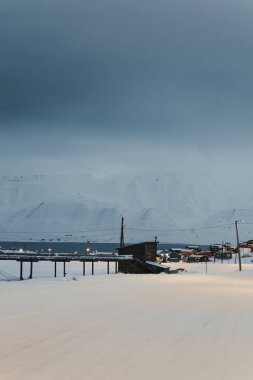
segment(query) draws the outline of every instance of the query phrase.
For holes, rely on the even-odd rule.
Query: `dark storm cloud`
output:
[[[253,35],[253,7],[248,1],[234,2],[229,1],[177,0],[169,1],[126,0],[91,0],[43,0],[6,0],[0,2],[0,43],[1,49],[0,72],[0,128],[10,137],[11,130],[24,136],[50,131],[59,137],[69,130],[89,136],[127,136],[132,132],[135,138],[143,136],[147,139],[160,136],[180,142],[198,141],[210,136],[237,138],[237,126],[242,127],[247,140],[250,136],[253,111],[252,103],[253,55],[252,43]]]

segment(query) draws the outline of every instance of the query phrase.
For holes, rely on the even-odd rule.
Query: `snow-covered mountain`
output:
[[[113,176],[102,178],[96,178],[90,175],[67,175],[46,176],[35,175],[31,176],[9,177],[5,176],[0,178],[0,240],[19,240],[40,239],[92,241],[118,241],[121,215],[125,217],[125,240],[129,242],[153,239],[156,235],[160,241],[203,243],[219,240],[233,240],[235,236],[231,226],[215,228],[208,228],[216,225],[233,223],[235,219],[242,219],[238,213],[232,211],[238,207],[249,197],[248,186],[241,187],[238,181],[222,181],[206,173],[168,173],[164,174],[144,174],[136,176]],[[247,217],[242,217],[253,221],[253,206],[252,211],[248,210]]]

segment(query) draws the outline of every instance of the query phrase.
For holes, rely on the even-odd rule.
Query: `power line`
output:
[[[158,229],[160,228],[154,229],[145,229],[130,227],[129,228],[127,227],[128,230],[135,230],[151,232],[155,231],[168,232],[182,232],[189,231],[202,230],[218,228],[223,227],[232,226],[233,224],[234,223],[230,223],[228,224],[216,225],[212,226],[198,227],[192,227],[176,229]]]
[[[49,234],[66,234],[77,233],[96,232],[111,231],[115,231],[119,229],[117,228],[106,228],[108,229],[104,229],[86,230],[67,231],[0,231],[0,233],[5,233],[10,234],[14,233],[21,234],[25,233],[38,234],[44,233],[44,234],[48,233]]]
[[[157,231],[164,232],[183,232],[192,231],[205,230],[218,228],[231,226],[235,224],[233,223],[226,223],[228,224],[223,224],[210,226],[200,227],[190,227],[186,228],[170,229],[171,228],[166,229],[162,228],[144,229],[136,227],[127,227],[124,229],[130,230],[146,232],[153,232]],[[119,229],[117,228],[108,228],[104,229],[87,230],[65,231],[0,231],[1,234],[65,234],[86,233],[100,232],[109,231],[116,231]],[[105,235],[109,235],[114,233],[109,233],[107,234],[102,234]],[[253,223],[243,223],[246,224],[253,224]]]

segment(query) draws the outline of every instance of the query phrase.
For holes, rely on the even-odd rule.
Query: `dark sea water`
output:
[[[13,241],[9,242],[0,242],[0,246],[5,249],[13,248],[20,249],[25,249],[38,252],[42,251],[46,252],[50,249],[52,253],[72,253],[76,252],[80,253],[84,253],[96,251],[101,252],[112,252],[119,247],[119,243],[94,243],[72,242],[24,242]],[[175,248],[184,247],[188,244],[170,243],[165,244],[158,244],[158,249],[168,249],[173,247]],[[202,248],[206,250],[207,246],[200,246]]]

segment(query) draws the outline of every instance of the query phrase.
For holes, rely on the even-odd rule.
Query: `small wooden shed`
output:
[[[118,249],[119,253],[119,255],[132,255],[144,262],[147,261],[156,261],[157,253],[157,246],[158,242],[156,241],[147,241],[149,242],[144,242],[136,244],[131,245],[127,245]]]
[[[131,261],[119,261],[118,266],[118,271],[122,273],[159,273],[166,270],[162,266],[159,268],[151,263],[156,261],[157,251],[157,243],[159,242],[153,241],[147,241],[149,242],[144,242],[137,244],[127,245],[118,249],[120,255],[131,255],[135,258]]]

